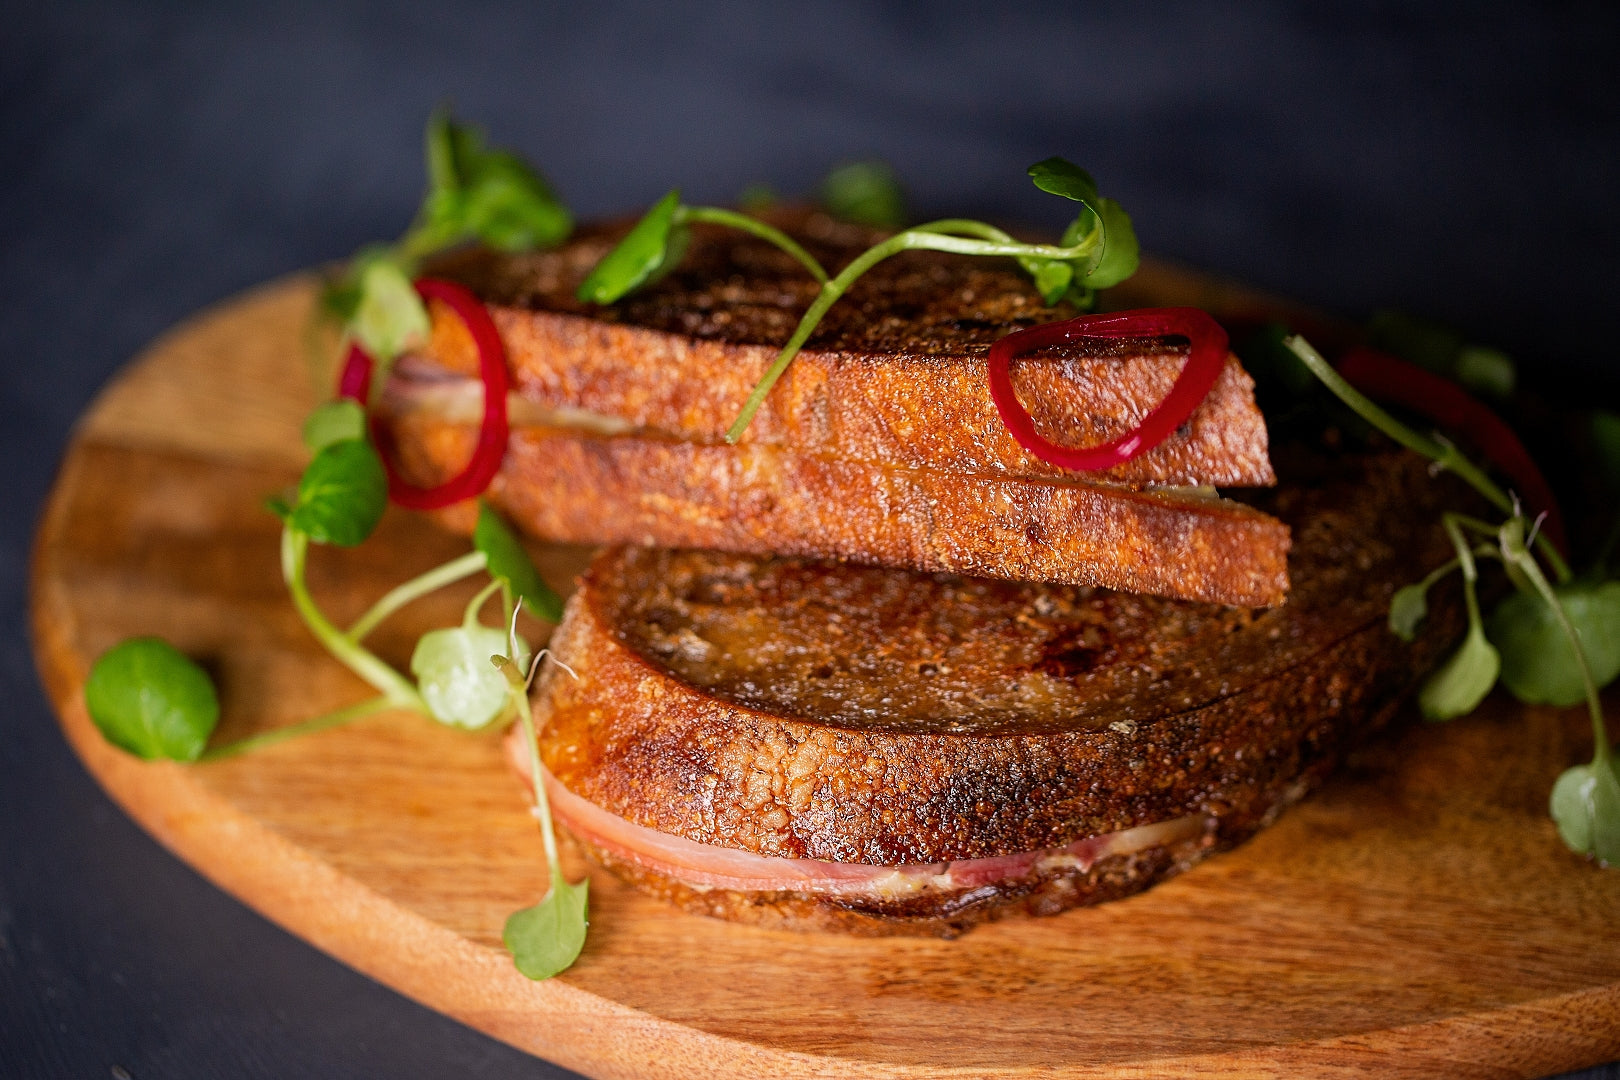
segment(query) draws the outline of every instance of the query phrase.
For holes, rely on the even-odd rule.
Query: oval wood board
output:
[[[38,661],[68,737],[87,766],[135,819],[214,882],[323,950],[415,999],[514,1045],[596,1077],[1014,1077],[1336,1075],[1534,1076],[1620,1057],[1620,871],[1602,872],[1564,851],[1546,815],[1546,795],[1559,770],[1590,753],[1581,711],[1522,710],[1496,699],[1477,717],[1442,728],[1412,725],[1373,744],[1332,783],[1249,844],[1139,897],[1054,918],[989,925],[955,941],[851,939],[745,928],[678,913],[594,873],[591,936],[579,963],[560,978],[533,984],[515,972],[498,939],[506,915],[540,897],[546,885],[539,836],[492,734],[466,734],[393,713],[242,757],[200,766],[142,763],[106,745],[87,721],[81,690],[91,659],[129,634],[161,634],[209,665],[223,693],[222,741],[293,722],[369,696],[302,628],[278,580],[277,523],[260,504],[294,480],[305,458],[296,433],[313,400],[299,336],[312,294],[308,278],[269,285],[204,314],[158,342],[103,394],[78,427],[36,539],[31,610]],[[311,586],[341,625],[394,583],[467,549],[423,520],[394,512],[363,548],[312,555]],[[407,610],[374,638],[384,657],[403,664],[418,632],[455,621],[471,585]],[[1159,267],[1158,297],[1221,306],[1218,286]],[[584,563],[581,550],[538,551],[548,578],[561,585]]]

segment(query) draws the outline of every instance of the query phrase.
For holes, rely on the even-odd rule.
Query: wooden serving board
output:
[[[989,925],[955,941],[845,938],[750,929],[679,913],[593,874],[591,937],[577,966],[551,982],[531,983],[516,972],[498,941],[504,918],[545,890],[541,842],[493,734],[465,734],[392,713],[243,757],[199,766],[142,763],[104,743],[87,720],[80,691],[92,658],[126,635],[161,634],[210,667],[222,690],[221,741],[286,724],[370,696],[304,632],[278,580],[276,523],[261,500],[292,482],[305,460],[297,429],[313,400],[299,342],[311,284],[298,278],[263,288],[206,313],[153,345],[101,398],[79,425],[37,537],[31,606],[38,661],[68,737],[89,769],[136,820],[214,882],[314,945],[413,998],[516,1046],[596,1077],[1016,1077],[1334,1075],[1535,1076],[1620,1057],[1620,871],[1602,872],[1563,849],[1545,812],[1548,789],[1561,769],[1590,753],[1581,711],[1522,710],[1498,700],[1474,718],[1445,727],[1411,726],[1374,744],[1332,783],[1246,846],[1138,897],[1056,918]],[[375,539],[357,550],[314,553],[311,587],[341,624],[393,584],[466,549],[424,521],[392,511]],[[411,608],[375,637],[384,657],[402,664],[418,632],[456,620],[471,585]],[[585,553],[557,548],[540,553],[551,581],[566,583]],[[1207,300],[1208,284],[1159,270],[1164,292]]]

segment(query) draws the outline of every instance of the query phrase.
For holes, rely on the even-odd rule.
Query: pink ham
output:
[[[699,889],[893,897],[924,890],[955,891],[1015,880],[1054,866],[1072,866],[1083,873],[1102,858],[1133,853],[1196,837],[1208,830],[1213,819],[1192,815],[1083,839],[1064,846],[995,857],[939,863],[889,866],[763,856],[742,850],[704,844],[637,825],[604,810],[564,788],[549,772],[543,773],[553,817],[577,837],[627,861]],[[528,754],[523,746],[520,726],[515,725],[506,741],[507,759],[526,782],[532,784]]]

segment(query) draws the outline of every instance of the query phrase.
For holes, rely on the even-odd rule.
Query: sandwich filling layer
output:
[[[948,893],[1000,884],[1061,869],[1084,873],[1106,857],[1129,855],[1213,834],[1216,822],[1211,816],[1191,815],[1077,840],[1065,845],[995,857],[924,863],[881,865],[764,856],[738,849],[701,843],[640,826],[606,811],[567,790],[546,770],[544,780],[553,815],[575,837],[619,859],[699,891],[717,889],[767,893],[784,892],[890,901],[923,893]],[[506,745],[509,763],[532,784],[528,758],[519,727],[514,727]]]

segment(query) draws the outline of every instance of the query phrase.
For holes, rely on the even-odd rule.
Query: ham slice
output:
[[[719,889],[753,892],[788,892],[832,896],[890,899],[925,891],[953,892],[1006,882],[1060,867],[1073,867],[1083,872],[1105,857],[1131,854],[1201,836],[1215,826],[1212,817],[1191,815],[1075,841],[1067,845],[988,858],[890,866],[762,856],[741,850],[700,843],[641,826],[612,814],[567,790],[547,771],[542,770],[553,817],[577,837],[624,860],[698,890]],[[530,765],[520,726],[514,726],[505,743],[509,763],[532,786]]]

